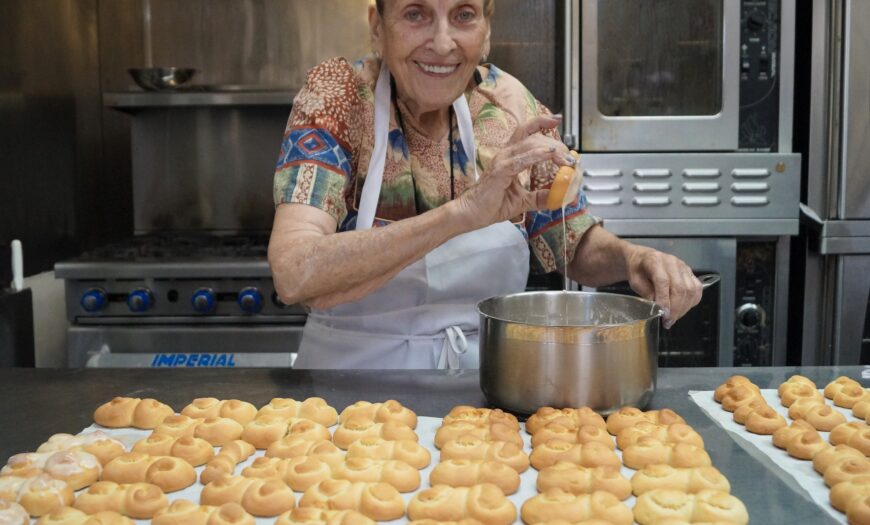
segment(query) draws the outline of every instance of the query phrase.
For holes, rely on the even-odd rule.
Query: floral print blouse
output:
[[[374,89],[380,69],[380,61],[370,57],[352,64],[342,58],[333,58],[309,70],[306,84],[296,96],[283,139],[274,179],[274,203],[305,203],[323,210],[336,219],[338,232],[355,229],[359,199],[374,145]],[[439,207],[474,183],[474,172],[463,149],[454,117],[452,140],[433,140],[413,126],[413,121],[396,113],[408,114],[403,104],[394,102],[391,113],[388,149],[382,186],[375,218],[375,228]],[[507,144],[519,122],[548,112],[518,80],[491,64],[478,67],[477,86],[466,92],[473,122],[478,158],[478,173],[484,173],[497,152]],[[550,272],[564,266],[563,251],[562,210],[530,212],[512,221],[528,240],[532,252],[531,267],[535,272]],[[598,220],[587,213],[585,196],[581,192],[575,202],[566,208],[568,256],[571,260],[582,234]],[[523,184],[532,189],[548,188],[558,167],[547,161],[519,175]],[[547,133],[558,139],[558,134],[553,131]]]

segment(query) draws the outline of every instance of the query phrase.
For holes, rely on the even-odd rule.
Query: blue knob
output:
[[[237,301],[240,308],[247,313],[258,313],[262,310],[263,304],[263,299],[261,294],[257,288],[253,287],[250,287],[240,290]]]
[[[216,303],[215,294],[213,290],[206,288],[201,288],[194,293],[191,299],[192,306],[195,311],[201,313],[210,313],[215,309]]]
[[[106,307],[107,297],[105,291],[98,288],[93,288],[86,291],[82,296],[80,302],[81,306],[88,312],[97,312],[102,310]]]
[[[136,289],[128,294],[127,302],[129,309],[133,312],[144,312],[151,308],[153,301],[153,297],[150,291],[146,289]]]

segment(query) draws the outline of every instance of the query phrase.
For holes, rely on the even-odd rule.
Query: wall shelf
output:
[[[115,108],[120,111],[131,112],[147,109],[178,107],[209,107],[232,106],[283,106],[290,107],[297,92],[293,90],[265,90],[261,91],[193,91],[157,92],[108,92],[103,94],[103,104],[107,107]]]

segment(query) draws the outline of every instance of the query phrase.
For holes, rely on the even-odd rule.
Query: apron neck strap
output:
[[[374,146],[361,193],[356,224],[356,230],[370,229],[373,224],[383,179],[389,135],[391,96],[390,72],[383,61],[375,89],[374,98],[375,103],[374,114]],[[462,146],[473,168],[475,181],[478,180],[477,162],[472,120],[469,105],[463,93],[453,103],[453,108],[456,115]]]

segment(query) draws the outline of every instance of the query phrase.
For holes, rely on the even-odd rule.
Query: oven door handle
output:
[[[721,278],[719,274],[707,274],[698,277],[698,278],[702,285],[702,290],[705,290],[714,284],[718,283]]]

